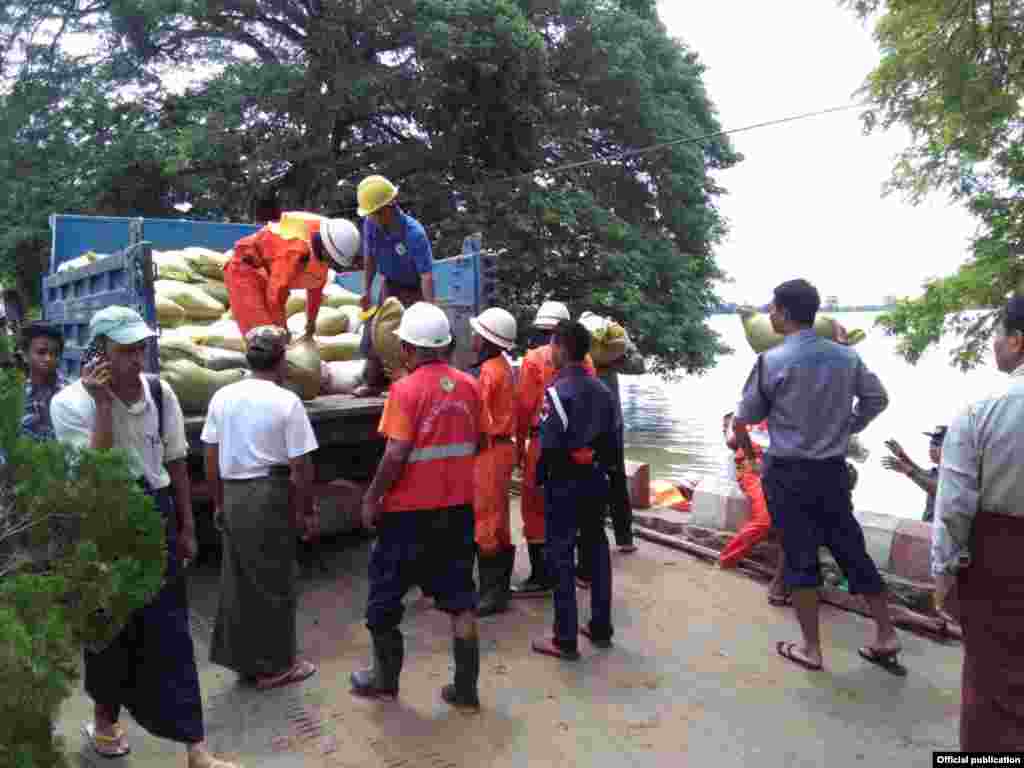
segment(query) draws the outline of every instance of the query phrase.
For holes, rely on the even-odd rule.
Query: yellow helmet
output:
[[[372,175],[362,180],[357,189],[358,214],[361,218],[368,216],[389,204],[397,197],[398,188],[382,175]]]
[[[268,225],[271,232],[285,239],[300,239],[308,243],[310,242],[313,234],[319,230],[320,223],[325,218],[317,214],[302,212],[286,212],[281,215],[280,221]]]

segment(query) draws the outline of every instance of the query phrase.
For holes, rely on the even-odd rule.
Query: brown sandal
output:
[[[258,690],[268,690],[300,682],[307,679],[317,672],[317,667],[309,661],[299,661],[291,669],[277,676],[257,680],[256,685]]]

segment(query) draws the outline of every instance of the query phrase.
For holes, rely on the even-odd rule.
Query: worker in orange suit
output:
[[[761,477],[749,463],[741,449],[739,449],[733,436],[733,415],[730,411],[723,418],[723,432],[728,447],[735,452],[735,458],[738,483],[751,504],[751,516],[720,554],[719,564],[722,569],[734,567],[753,550],[756,545],[770,536],[774,530],[761,483]],[[769,589],[769,602],[775,605],[787,605],[789,600],[781,580],[782,568],[782,557],[780,548],[779,563]],[[752,442],[758,461],[763,456],[763,448]]]
[[[568,308],[561,302],[549,301],[542,304],[535,317],[533,326],[547,334],[543,344],[531,350],[524,357],[519,374],[517,435],[518,462],[523,471],[520,498],[524,537],[527,541],[531,570],[530,576],[523,582],[511,587],[512,597],[538,597],[550,594],[553,587],[553,576],[544,559],[545,528],[543,491],[536,484],[536,469],[540,454],[539,431],[540,413],[546,389],[553,384],[557,371],[553,363],[550,333],[561,320],[571,320]],[[584,360],[584,368],[589,375],[596,376],[596,371],[589,353]]]
[[[500,308],[490,308],[469,321],[474,333],[472,343],[479,362],[470,372],[478,378],[481,398],[480,449],[474,467],[474,498],[475,536],[478,552],[480,601],[477,616],[488,616],[507,610],[516,550],[511,540],[509,500],[509,487],[517,459],[515,443],[517,412],[517,394],[512,366],[504,353],[514,348],[517,336],[517,322],[510,313]]]
[[[269,325],[287,328],[286,304],[291,290],[304,288],[307,292],[307,336],[313,336],[331,261],[340,269],[349,268],[359,251],[360,235],[354,224],[344,219],[328,220],[316,214],[286,211],[279,220],[236,242],[233,255],[224,270],[232,313],[244,337],[254,327]]]

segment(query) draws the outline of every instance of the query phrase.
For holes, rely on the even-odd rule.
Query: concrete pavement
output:
[[[303,580],[299,624],[300,649],[321,666],[318,675],[299,685],[264,693],[238,685],[233,673],[206,663],[217,598],[217,567],[198,567],[190,580],[193,620],[211,747],[249,767],[427,768],[690,765],[782,767],[801,766],[931,766],[931,751],[956,748],[962,649],[901,632],[909,675],[899,679],[859,659],[856,647],[871,640],[873,626],[867,619],[827,607],[821,612],[826,671],[811,674],[777,657],[774,642],[800,636],[791,610],[769,607],[764,586],[736,572],[722,572],[687,555],[642,541],[635,555],[613,553],[615,648],[600,652],[581,639],[582,661],[572,664],[530,653],[530,640],[551,627],[550,600],[515,600],[510,613],[482,620],[481,714],[456,713],[440,701],[437,690],[451,677],[449,620],[416,591],[410,596],[404,625],[407,647],[401,697],[396,703],[367,702],[350,696],[347,674],[370,658],[369,636],[363,625],[368,542],[349,539],[324,554],[329,571]],[[90,714],[90,701],[79,692],[66,704],[58,727],[78,764],[144,768],[185,765],[182,749],[151,737],[126,718],[133,755],[116,762],[100,759],[85,748],[78,727]],[[589,594],[579,590],[582,617],[589,615]],[[528,570],[524,548],[520,548],[517,577]]]

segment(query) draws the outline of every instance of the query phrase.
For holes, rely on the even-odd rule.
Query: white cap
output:
[[[567,306],[563,303],[555,301],[546,301],[540,307],[535,317],[533,325],[537,328],[546,329],[553,329],[561,320],[570,320],[570,314]]]
[[[400,339],[417,348],[439,349],[449,346],[452,340],[449,321],[444,311],[429,302],[417,302],[407,309],[403,314],[398,328],[394,332]]]
[[[361,239],[359,230],[354,223],[346,219],[332,219],[322,222],[320,228],[321,240],[329,256],[339,269],[346,270],[351,268],[359,251]]]
[[[499,347],[508,350],[512,349],[515,345],[517,334],[517,324],[515,318],[506,310],[497,307],[487,309],[477,317],[469,320],[470,325],[476,333]]]

